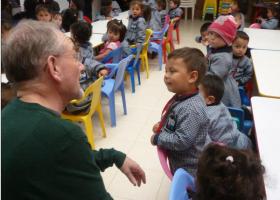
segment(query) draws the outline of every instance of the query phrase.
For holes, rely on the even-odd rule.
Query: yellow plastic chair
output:
[[[206,14],[213,14],[213,19],[215,19],[217,14],[217,0],[205,0],[204,3],[203,9],[203,13],[202,17],[204,21],[205,19]]]
[[[101,86],[103,81],[103,77],[101,77],[93,83],[86,89],[84,94],[82,98],[77,100],[76,99],[71,101],[71,103],[77,103],[81,102],[87,97],[92,94],[93,99],[92,97],[90,108],[88,113],[84,113],[76,114],[78,115],[63,112],[61,118],[69,120],[75,122],[83,122],[85,127],[85,131],[89,142],[93,150],[95,147],[94,143],[94,139],[93,126],[92,117],[96,110],[98,112],[99,118],[101,124],[102,132],[102,136],[106,138],[106,134],[104,121],[101,104]]]
[[[154,32],[150,29],[146,29],[146,34],[144,43],[143,43],[141,52],[139,56],[139,57],[141,60],[141,69],[145,69],[146,71],[146,75],[148,79],[149,77],[149,72],[148,55],[148,51],[149,43],[151,36],[153,33]],[[136,45],[132,45],[131,48],[136,48]]]

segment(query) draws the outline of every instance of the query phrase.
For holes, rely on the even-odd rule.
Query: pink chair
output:
[[[159,156],[160,163],[165,173],[168,177],[171,181],[173,177],[173,176],[170,170],[168,162],[167,152],[163,149],[162,149],[159,147],[157,147],[158,156]]]

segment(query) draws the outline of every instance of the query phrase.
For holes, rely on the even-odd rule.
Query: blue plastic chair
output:
[[[120,47],[118,48],[113,50],[107,55],[103,58],[101,62],[105,64],[108,63],[119,63],[122,58],[122,48]]]
[[[245,120],[245,115],[243,110],[239,108],[228,107],[228,109],[230,113],[233,118],[237,118],[239,121],[240,122],[236,125],[239,125],[238,128],[241,132],[247,135],[249,135],[249,131],[252,127],[253,126],[253,122],[250,120]]]
[[[149,47],[149,51],[154,51],[158,53],[158,59],[160,70],[162,70],[163,56],[163,51],[162,47],[164,39],[164,37],[169,27],[169,25],[170,24],[166,23],[162,30],[159,32],[153,32],[153,37],[152,35],[151,41]]]
[[[117,66],[114,64],[106,64],[107,67],[109,67],[113,68],[108,76],[104,81],[104,84],[101,90],[102,95],[108,98],[109,102],[110,117],[111,121],[111,125],[112,127],[116,126],[116,122],[115,101],[115,92],[119,91],[121,92],[123,107],[125,116],[127,114],[126,101],[125,97],[124,78],[124,74],[128,64],[132,60],[133,56],[134,55],[131,55],[121,60]],[[115,73],[115,79],[111,78]]]
[[[171,185],[171,189],[169,195],[169,200],[187,200],[189,199],[188,195],[187,188],[192,191],[195,191],[195,188],[194,177],[193,177],[185,170],[181,168],[177,169],[173,177]]]
[[[250,101],[248,97],[244,88],[245,87],[241,87],[240,85],[239,90],[239,92],[241,100],[241,103],[242,105],[251,106]]]

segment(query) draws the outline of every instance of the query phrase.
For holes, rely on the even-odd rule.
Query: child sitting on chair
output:
[[[199,85],[199,89],[201,94],[204,98],[205,102],[207,106],[207,113],[209,117],[210,121],[209,131],[208,134],[211,140],[212,141],[222,143],[227,145],[233,148],[244,149],[251,148],[252,145],[250,139],[244,134],[239,131],[228,110],[228,109],[221,101],[224,91],[224,84],[220,77],[213,75],[208,74],[204,78]]]
[[[257,22],[250,25],[250,28],[254,28],[269,29],[276,29],[278,26],[279,21],[277,17],[278,17],[278,8],[274,6],[270,6],[272,7],[267,8],[267,19],[260,17],[257,18]]]
[[[209,26],[208,31],[208,40],[210,48],[208,55],[209,65],[209,73],[217,75],[224,81],[225,91],[223,96],[222,101],[227,107],[232,107],[241,108],[241,101],[237,83],[231,75],[232,63],[233,58],[232,57],[232,48],[231,46],[236,34],[236,24],[234,18],[229,15],[227,16],[221,16],[217,19]]]
[[[205,144],[208,132],[209,120],[206,111],[206,105],[201,95],[199,95],[197,87],[207,70],[207,62],[202,52],[198,49],[185,47],[186,48],[177,49],[172,52],[168,56],[165,72],[164,81],[169,91],[175,94],[167,103],[162,112],[161,121],[155,124],[153,128],[154,133],[151,137],[151,141],[152,145],[156,145],[167,151],[171,173],[174,173],[179,168],[183,168],[190,172],[193,175],[195,175],[197,166],[198,158]]]
[[[180,0],[170,0],[169,4],[170,6],[170,11],[169,9],[168,14],[170,17],[170,21],[171,19],[174,23],[174,27],[175,29],[178,24],[179,20],[180,20],[183,13],[183,10],[179,7],[180,5]]]
[[[164,0],[157,0],[156,3],[156,8],[153,12],[152,10],[151,22],[150,25],[152,30],[155,31],[161,31],[163,28],[165,24],[165,19],[167,14],[166,7],[166,1]]]
[[[124,39],[126,31],[126,28],[121,21],[115,19],[108,22],[107,29],[107,34],[106,32],[107,37],[107,41],[105,43],[104,47],[95,58],[96,60],[100,61],[110,53],[111,51],[116,49],[119,48],[121,43]]]
[[[237,33],[232,45],[233,53],[233,58],[232,69],[231,73],[233,77],[237,82],[239,86],[245,86],[248,81],[252,79],[253,69],[251,60],[245,55],[248,47],[249,37],[245,32],[241,31],[237,31]]]
[[[91,43],[89,41],[92,33],[92,29],[91,24],[90,24],[86,22],[80,21],[71,25],[70,29],[71,31],[71,37],[72,37],[75,44],[79,49],[78,50],[78,54],[80,58],[80,62],[84,65],[84,69],[81,73],[80,78],[80,84],[82,89],[84,90],[99,77],[108,75],[109,71],[103,64],[99,62],[94,59],[93,51]],[[69,103],[66,107],[66,111],[73,113],[87,112],[89,108],[91,99],[91,97],[90,97],[85,100],[85,101],[78,104],[73,104]]]
[[[147,27],[145,19],[143,17],[143,10],[144,6],[142,2],[142,1],[137,0],[133,0],[130,4],[130,13],[128,25],[127,30],[124,41],[123,40],[122,45],[124,53],[128,55],[132,53],[131,48],[130,50],[130,45],[136,45],[136,47],[140,47],[144,41],[145,39],[145,35],[146,35],[145,31]]]
[[[265,193],[263,181],[263,175],[265,170],[258,156],[250,150],[239,150],[213,143],[207,146],[203,151],[199,159],[198,164],[196,183],[196,193],[193,199],[198,200],[246,200],[265,200]]]

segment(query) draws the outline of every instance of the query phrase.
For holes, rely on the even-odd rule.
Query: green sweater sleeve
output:
[[[127,156],[123,153],[112,148],[113,149],[101,149],[98,151],[93,150],[93,156],[97,165],[98,165],[101,171],[103,171],[114,164],[119,168],[121,168],[126,157]]]

